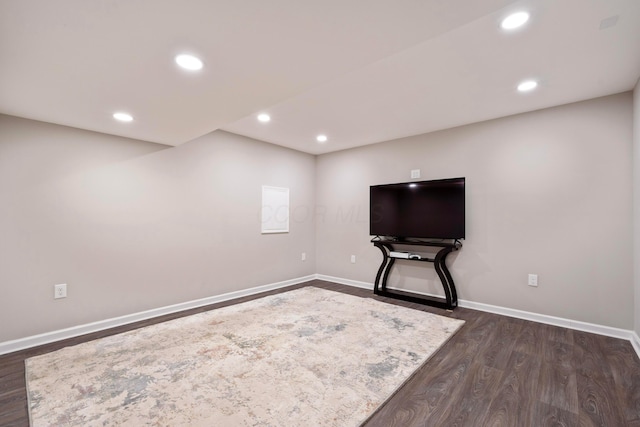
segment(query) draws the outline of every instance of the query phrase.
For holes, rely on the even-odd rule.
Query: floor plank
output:
[[[574,426],[579,425],[640,426],[640,361],[628,341],[622,340],[461,308],[450,311],[376,296],[377,300],[467,321],[465,325],[384,405],[366,422],[365,426],[505,426]],[[0,357],[0,426],[28,426],[27,398],[24,377],[24,359],[68,346],[164,321],[221,307],[309,285],[363,297],[374,297],[372,291],[316,280],[307,283],[143,321],[6,355]]]
[[[627,395],[628,390],[624,390],[622,384],[616,384],[611,368],[607,360],[607,352],[608,343],[614,339],[607,337],[602,337],[582,332],[575,332],[574,360],[576,365],[577,383],[577,391],[579,403],[580,424],[587,426],[618,425],[622,426],[628,424],[626,415],[626,399],[620,400],[620,394]],[[629,373],[633,373],[633,361],[629,360],[627,365]]]
[[[540,373],[541,359],[527,353],[514,351],[505,367],[503,381],[499,386],[497,394],[491,403],[484,418],[478,421],[478,425],[483,425],[500,427],[535,425],[531,422],[535,417],[538,400],[540,393],[540,385],[538,381]]]

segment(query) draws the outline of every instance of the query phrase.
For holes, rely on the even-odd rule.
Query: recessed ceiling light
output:
[[[133,121],[133,117],[129,114],[124,112],[117,112],[113,114],[113,117],[117,120],[123,122],[129,122]]]
[[[270,121],[271,119],[269,115],[264,113],[260,114],[259,114],[257,118],[260,122],[266,123]]]
[[[319,143],[323,143],[327,141],[328,139],[326,135],[321,134],[316,137],[316,139]]]
[[[515,29],[523,25],[528,21],[529,17],[529,13],[525,12],[518,12],[510,15],[505,18],[501,23],[501,27],[506,30],[510,30]]]
[[[530,91],[534,89],[538,86],[538,83],[534,80],[528,80],[520,83],[517,88],[519,92],[526,92]]]
[[[180,54],[175,57],[175,62],[181,67],[188,70],[192,71],[196,71],[202,69],[204,63],[200,59],[192,55],[186,54]]]

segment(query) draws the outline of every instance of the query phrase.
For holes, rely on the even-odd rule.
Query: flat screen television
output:
[[[370,235],[383,236],[400,240],[415,238],[438,239],[463,239],[465,235],[465,178],[456,178],[370,186]]]

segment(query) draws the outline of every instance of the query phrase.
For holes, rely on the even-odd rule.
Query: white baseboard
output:
[[[498,306],[459,299],[458,306],[475,310],[497,314],[550,325],[564,327],[570,329],[629,340],[640,359],[640,339],[634,331],[617,328],[579,321],[530,312]],[[324,280],[355,287],[373,290],[374,285],[370,283],[318,274],[317,279]],[[413,292],[421,295],[444,298],[442,295],[436,295],[417,292]],[[388,288],[392,290],[399,290],[394,288]]]
[[[247,289],[177,304],[86,324],[0,343],[0,355],[86,334],[124,325],[151,318],[239,298],[286,287],[316,279],[332,282],[364,289],[373,290],[373,284],[370,283],[320,274],[311,275]],[[466,308],[567,328],[607,336],[629,340],[640,359],[640,337],[633,331],[567,319],[465,300],[458,300],[459,306]],[[442,297],[441,295],[425,294],[424,295]]]
[[[562,318],[514,309],[469,301],[459,300],[459,306],[476,310],[498,314],[530,321],[563,327],[570,329],[623,339],[631,340],[633,331],[601,325],[585,322]],[[640,358],[640,353],[637,354]]]
[[[316,274],[316,279],[350,286],[355,287],[362,288],[370,290],[373,290],[373,284],[366,282],[356,281],[354,280],[335,277],[321,274]]]
[[[636,332],[632,332],[631,344],[632,344],[636,352],[639,356],[640,358],[640,338]]]
[[[228,293],[149,310],[109,319],[103,320],[59,330],[0,343],[0,355],[74,337],[132,323],[151,318],[217,303],[252,295],[309,281],[315,279],[316,275],[302,277]]]

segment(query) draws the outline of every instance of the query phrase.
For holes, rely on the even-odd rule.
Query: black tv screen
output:
[[[465,178],[448,179],[370,186],[370,235],[393,237],[398,239],[415,238],[460,239],[465,237]]]

